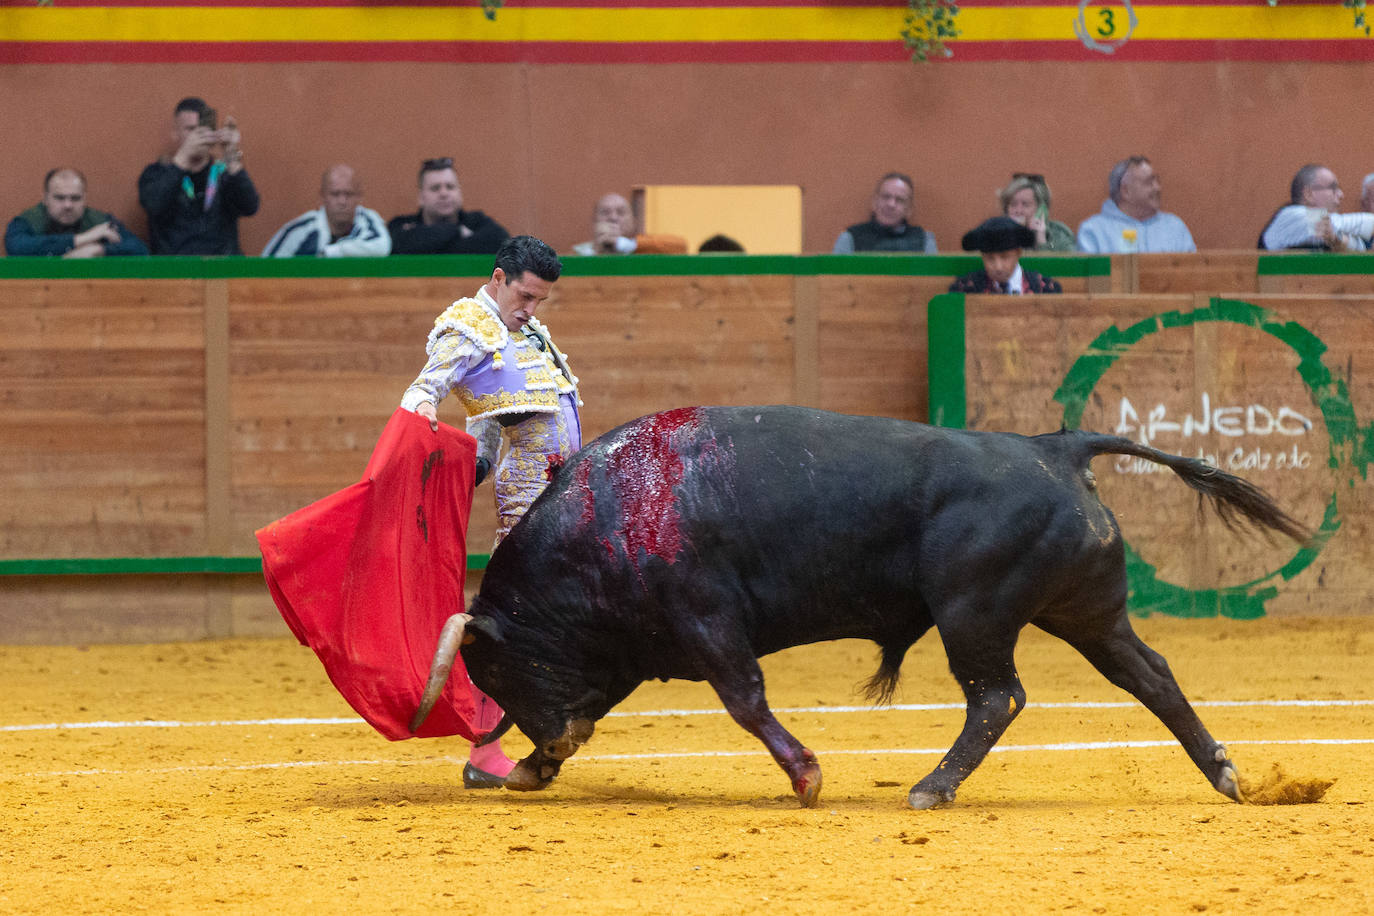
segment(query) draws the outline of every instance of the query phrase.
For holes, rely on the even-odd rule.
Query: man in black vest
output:
[[[879,252],[936,253],[935,237],[920,226],[907,222],[912,210],[914,184],[909,177],[900,173],[892,172],[883,176],[879,181],[873,197],[871,218],[868,222],[852,225],[842,232],[833,246],[833,253]]]

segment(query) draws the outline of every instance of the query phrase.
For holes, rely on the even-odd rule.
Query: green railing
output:
[[[488,275],[493,267],[491,255],[411,255],[380,258],[333,259],[329,258],[266,259],[254,257],[133,257],[68,260],[46,257],[0,257],[0,279],[197,279],[357,277],[476,277]],[[707,255],[641,255],[618,257],[568,257],[563,261],[565,277],[609,276],[778,275],[803,276],[836,275],[957,276],[981,267],[981,259],[975,255]],[[1109,277],[1112,264],[1107,256],[1024,257],[1024,264],[1057,277]]]
[[[1299,275],[1363,275],[1374,274],[1374,258],[1367,252],[1343,254],[1320,252],[1301,253],[1290,252],[1281,254],[1262,255],[1258,256],[1257,271],[1258,276]]]

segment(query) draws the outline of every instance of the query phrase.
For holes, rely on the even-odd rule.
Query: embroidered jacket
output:
[[[437,318],[427,344],[429,363],[406,392],[401,404],[411,410],[426,400],[437,405],[450,391],[460,399],[470,420],[514,413],[553,413],[559,411],[561,395],[577,396],[577,379],[567,367],[566,357],[558,350],[540,323],[532,318],[528,328],[548,345],[541,350],[525,332],[511,333],[500,319],[496,307],[483,290],[476,297],[457,300]]]

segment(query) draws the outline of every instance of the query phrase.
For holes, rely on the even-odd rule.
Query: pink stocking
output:
[[[505,755],[498,740],[482,747],[472,746],[469,758],[471,764],[479,769],[503,778],[507,776],[516,764]],[[476,703],[476,712],[474,725],[479,733],[488,732],[498,724],[502,716],[502,711],[498,705],[473,685],[472,694]]]

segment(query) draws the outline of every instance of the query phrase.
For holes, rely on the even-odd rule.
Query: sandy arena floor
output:
[[[709,687],[679,682],[646,685],[629,699],[543,794],[462,790],[457,741],[387,742],[353,717],[310,652],[286,639],[80,648],[0,647],[0,805],[0,913],[647,913],[660,914],[969,913],[1374,913],[1374,806],[1368,799],[1374,738],[1374,617],[1329,620],[1139,621],[1142,636],[1169,659],[1182,686],[1252,784],[1278,763],[1289,775],[1336,780],[1320,803],[1284,806],[1234,805],[1212,790],[1159,723],[1059,642],[1028,630],[1017,658],[1031,703],[951,807],[918,813],[904,806],[907,789],[936,763],[963,721],[959,695],[934,635],[909,654],[898,704],[934,704],[935,708],[866,709],[852,689],[877,666],[871,645],[846,641],[789,651],[764,661],[771,703],[786,726],[820,755],[825,780],[820,808],[799,809],[782,773],[754,740],[725,717]],[[528,744],[517,736],[506,747],[523,755]]]

